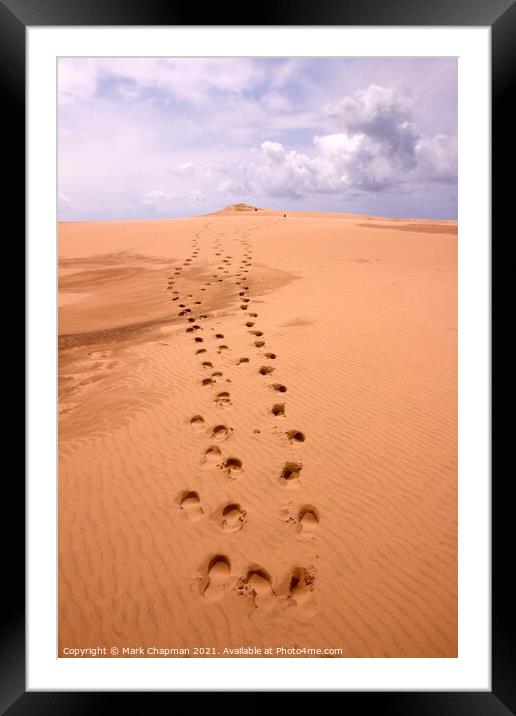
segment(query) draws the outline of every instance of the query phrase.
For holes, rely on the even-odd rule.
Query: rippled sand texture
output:
[[[59,652],[65,647],[112,646],[237,648],[243,646],[342,648],[342,657],[452,657],[457,655],[456,294],[456,224],[337,215],[227,210],[213,215],[182,220],[62,224],[59,228]]]

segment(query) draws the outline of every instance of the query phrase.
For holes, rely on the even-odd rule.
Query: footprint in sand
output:
[[[237,479],[242,471],[242,461],[239,459],[234,457],[230,457],[223,462],[222,467],[226,474],[230,479]]]
[[[299,528],[301,532],[307,532],[307,533],[315,531],[319,525],[320,518],[318,510],[313,505],[306,505],[299,509],[298,520]]]
[[[221,521],[220,523],[223,530],[230,532],[239,531],[243,526],[245,522],[246,511],[237,503],[231,503],[224,506],[222,510]]]
[[[275,604],[275,594],[272,588],[272,582],[271,577],[268,572],[260,567],[254,567],[249,569],[244,583],[251,595],[256,608],[272,609]]]
[[[264,346],[265,345],[265,341],[261,340],[258,340],[254,342],[254,346],[258,348],[260,348]]]
[[[271,409],[271,413],[274,415],[278,416],[285,415],[285,404],[283,403],[276,403],[276,405],[273,405]]]
[[[213,368],[213,366],[212,362],[208,361],[203,361],[201,365],[205,368]]]
[[[222,424],[214,426],[211,433],[211,437],[215,439],[220,441],[225,440],[229,438],[233,432],[233,428],[227,426]]]
[[[273,372],[274,370],[274,368],[270,366],[261,366],[258,372],[262,375],[267,375]]]
[[[209,601],[215,601],[221,598],[227,590],[231,571],[230,561],[225,555],[215,555],[210,561],[207,571],[207,582],[203,591],[203,597]]]
[[[275,360],[277,357],[277,355],[271,352],[268,352],[264,354],[267,359]]]
[[[249,358],[245,357],[241,357],[243,358],[240,358],[237,364],[238,365],[245,363],[249,363]]]
[[[313,594],[314,575],[310,570],[306,570],[302,567],[298,567],[293,570],[293,573],[290,579],[289,592],[289,596],[294,604],[298,606],[301,606],[311,601]]]
[[[223,407],[231,405],[230,395],[228,391],[223,391],[219,393],[218,393],[215,399],[215,402],[218,406]]]
[[[216,446],[211,446],[205,451],[201,461],[201,466],[207,469],[216,467],[221,464],[222,459],[221,456],[221,450]]]
[[[305,441],[305,435],[301,431],[295,430],[290,430],[286,432],[286,435],[289,440],[292,444],[301,443]]]
[[[287,392],[287,387],[282,384],[276,383],[271,385],[271,388],[275,391],[283,393]]]
[[[282,470],[279,481],[282,486],[293,486],[299,483],[300,474],[302,470],[302,464],[294,462],[286,462]]]
[[[199,494],[195,491],[185,491],[181,497],[180,502],[180,506],[190,521],[197,521],[202,518],[204,511],[201,506]]]
[[[200,431],[204,429],[205,422],[203,417],[200,415],[194,415],[190,420],[190,424],[195,430]]]

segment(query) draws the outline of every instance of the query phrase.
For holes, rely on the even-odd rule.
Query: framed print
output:
[[[496,231],[509,190],[498,171],[514,121],[507,100],[514,72],[514,4],[391,4],[381,10],[365,4],[291,11],[279,3],[267,17],[227,19],[208,10],[201,25],[164,3],[40,4],[2,0],[2,22],[7,131],[13,146],[27,147],[26,176],[19,158],[12,162],[13,200],[26,199],[27,359],[26,603],[23,610],[22,538],[9,531],[13,606],[4,613],[2,708],[8,713],[69,713],[113,708],[112,699],[157,699],[157,692],[339,691],[347,706],[359,700],[394,713],[515,713],[513,617],[506,586],[509,534],[507,484],[491,475],[491,225]],[[9,504],[21,506],[20,485],[9,484]]]

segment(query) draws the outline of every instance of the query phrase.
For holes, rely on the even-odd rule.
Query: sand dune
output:
[[[182,220],[60,224],[59,233],[59,648],[96,646],[186,648],[209,648],[211,657],[242,646],[341,649],[321,657],[452,657],[457,655],[456,352],[456,223],[405,221],[362,216],[280,212],[232,208],[213,215]]]

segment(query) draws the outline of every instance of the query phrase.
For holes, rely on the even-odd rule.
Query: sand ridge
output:
[[[456,655],[456,238],[452,222],[391,222],[374,218],[246,210],[184,220],[60,226],[61,290],[75,297],[60,308],[59,557],[59,648],[96,642],[112,646],[214,647],[216,654],[242,645],[341,648],[340,657]]]

